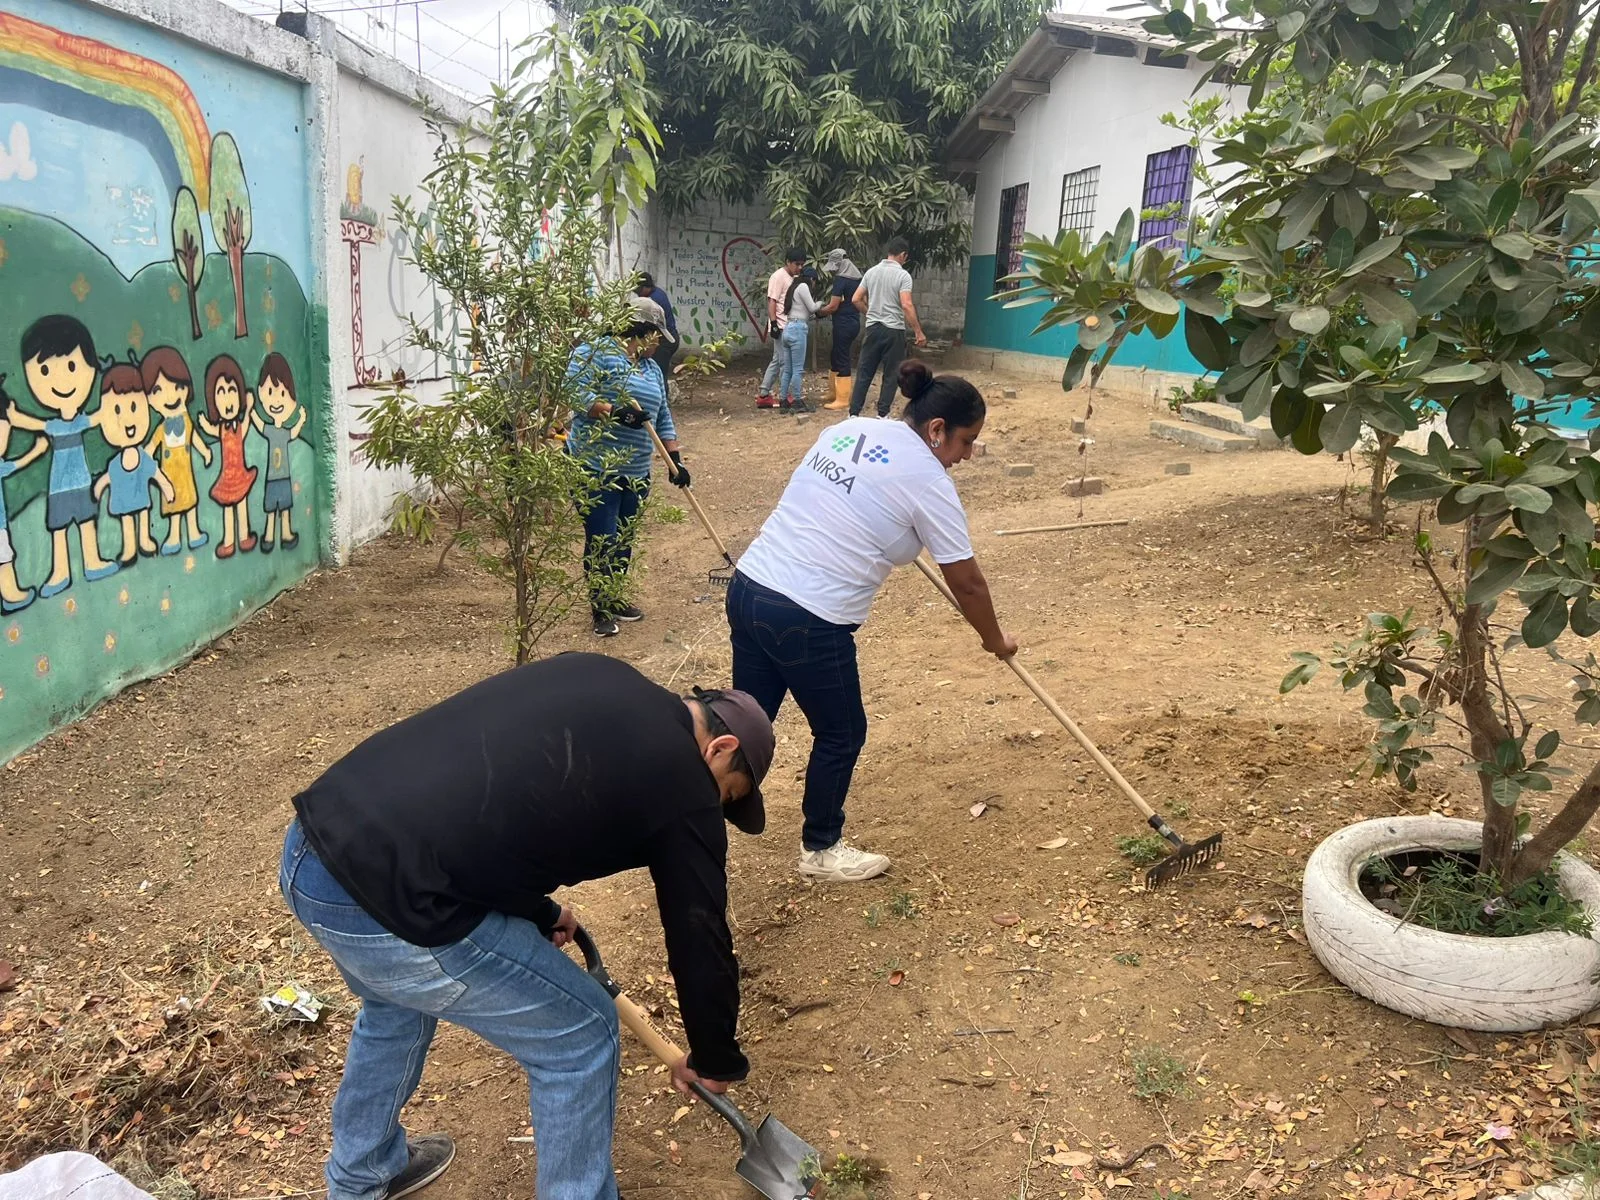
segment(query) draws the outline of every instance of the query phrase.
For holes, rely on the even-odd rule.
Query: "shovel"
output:
[[[1080,745],[1102,771],[1135,806],[1146,819],[1147,824],[1171,845],[1172,851],[1145,874],[1145,888],[1150,891],[1194,870],[1221,854],[1223,836],[1221,831],[1192,844],[1184,840],[1126,779],[1032,675],[1013,656],[1003,660],[1052,715]],[[936,571],[922,557],[915,560],[919,569],[959,612],[960,607],[954,595]]]
[[[696,1094],[734,1128],[741,1140],[741,1156],[736,1166],[736,1173],[769,1200],[806,1200],[820,1173],[820,1153],[769,1114],[755,1127],[729,1098],[712,1092],[697,1083],[690,1086]],[[573,937],[584,957],[586,971],[612,996],[621,1022],[664,1064],[675,1065],[685,1053],[653,1028],[645,1014],[628,998],[608,974],[597,948],[587,931],[580,926]]]

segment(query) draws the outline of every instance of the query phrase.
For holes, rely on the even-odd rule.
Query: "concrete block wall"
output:
[[[654,210],[647,220],[631,223],[624,232],[624,262],[629,268],[650,270],[672,298],[682,338],[690,345],[738,332],[745,337],[740,353],[765,353],[765,287],[784,250],[765,206],[713,200],[704,201],[690,213],[671,217]],[[960,340],[965,316],[967,273],[965,261],[944,269],[916,271],[914,292],[920,316],[930,337],[950,341]],[[807,251],[818,266],[831,246],[807,247]],[[873,265],[875,255],[855,260],[863,270]]]

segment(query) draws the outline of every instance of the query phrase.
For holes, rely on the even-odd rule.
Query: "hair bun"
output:
[[[899,367],[898,387],[901,393],[914,402],[927,392],[934,382],[933,372],[926,362],[913,358],[904,360]]]

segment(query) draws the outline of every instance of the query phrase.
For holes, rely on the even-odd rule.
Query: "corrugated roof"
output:
[[[1014,130],[1016,117],[1039,96],[1048,93],[1051,81],[1071,57],[1082,52],[1137,59],[1151,66],[1182,69],[1189,64],[1174,38],[1147,33],[1140,20],[1050,12],[1014,56],[1003,73],[964,118],[946,143],[946,163],[959,175],[976,173],[978,163],[998,139]]]

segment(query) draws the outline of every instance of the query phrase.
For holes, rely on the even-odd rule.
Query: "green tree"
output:
[[[513,609],[510,625],[518,664],[530,660],[540,637],[567,612],[582,586],[583,512],[590,506],[590,479],[578,457],[564,452],[562,435],[580,401],[580,388],[566,377],[571,351],[627,323],[632,278],[600,282],[611,231],[648,197],[657,135],[650,118],[640,50],[650,26],[639,9],[601,9],[583,18],[572,33],[557,29],[529,40],[512,89],[497,88],[481,119],[463,130],[431,122],[438,148],[419,201],[396,197],[393,216],[411,248],[408,256],[461,321],[411,320],[410,341],[442,361],[459,363],[445,397],[425,403],[399,386],[364,411],[371,433],[366,454],[375,465],[406,469],[420,485],[396,507],[396,524],[409,533],[431,536],[444,512],[454,524],[444,549],[459,545],[480,567],[511,585]]]
[[[174,261],[187,292],[193,339],[198,341],[203,334],[199,319],[197,304],[197,292],[204,268],[203,236],[197,202],[193,191],[186,186],[179,189],[175,197],[171,227]]]
[[[951,179],[941,157],[942,142],[995,78],[1046,7],[1044,0],[656,0],[642,0],[641,6],[661,29],[645,53],[650,82],[660,102],[664,138],[659,196],[669,213],[684,213],[704,197],[767,202],[781,239],[817,249],[839,245],[867,254],[897,233],[909,237],[919,262],[946,263],[959,260],[970,246],[963,189]],[[563,8],[583,12],[603,7],[603,0],[564,0]]]
[[[229,133],[218,133],[211,144],[209,208],[214,241],[225,251],[229,263],[234,295],[235,338],[244,338],[248,333],[243,276],[243,257],[252,235],[252,213],[247,181],[237,144]]]
[[[1461,529],[1460,552],[1446,556],[1419,530],[1416,549],[1446,617],[1441,631],[1424,631],[1407,614],[1370,617],[1365,634],[1332,656],[1347,688],[1362,688],[1376,728],[1371,765],[1410,787],[1446,732],[1478,776],[1486,815],[1481,864],[1507,890],[1537,876],[1600,808],[1600,766],[1590,767],[1542,828],[1518,845],[1529,818],[1521,798],[1553,790],[1560,734],[1538,729],[1503,683],[1501,657],[1519,647],[1549,647],[1567,628],[1583,639],[1600,633],[1595,526],[1589,507],[1600,497],[1600,464],[1560,438],[1552,423],[1570,404],[1585,412],[1600,398],[1600,278],[1592,267],[1600,234],[1600,156],[1590,124],[1600,24],[1575,0],[1231,0],[1225,13],[1169,0],[1149,27],[1174,35],[1203,58],[1234,71],[1248,105],[1265,99],[1274,79],[1286,90],[1217,132],[1210,219],[1190,258],[1119,299],[1107,316],[1114,330],[1151,325],[1180,304],[1190,348],[1247,414],[1270,413],[1274,428],[1303,453],[1354,448],[1364,426],[1394,439],[1442,413],[1424,454],[1398,450],[1389,499],[1434,502],[1440,523]],[[1025,293],[1061,321],[1090,306],[1094,291],[1080,279],[1081,246],[1032,240]],[[1592,652],[1574,664],[1578,721],[1600,723],[1600,668]],[[1285,692],[1313,677],[1322,660],[1303,654],[1284,682]],[[1513,593],[1527,608],[1519,621],[1505,610]]]

